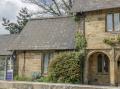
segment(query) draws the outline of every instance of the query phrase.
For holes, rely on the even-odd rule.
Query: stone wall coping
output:
[[[91,88],[96,89],[120,89],[120,87],[110,86],[104,86],[90,85],[85,85],[71,84],[67,84],[53,83],[44,83],[36,82],[32,82],[18,81],[4,81],[0,80],[0,84],[8,84],[6,85],[13,84],[20,84],[21,86],[21,84],[25,85],[23,84],[28,85],[42,85],[47,86],[45,85],[50,86],[60,86],[65,87],[63,86],[68,87],[76,87],[81,89],[85,88],[86,89],[86,88],[90,89],[88,88],[93,89]]]

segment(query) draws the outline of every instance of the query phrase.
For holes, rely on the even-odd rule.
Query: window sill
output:
[[[43,76],[48,76],[48,73],[43,73]]]
[[[116,34],[120,34],[120,30],[119,32],[107,31],[105,32],[107,33]]]

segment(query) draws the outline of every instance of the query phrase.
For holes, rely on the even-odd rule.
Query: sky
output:
[[[36,6],[32,4],[24,3],[20,0],[0,0],[0,36],[2,34],[9,34],[9,31],[5,30],[3,26],[1,25],[2,23],[2,18],[4,17],[10,20],[11,21],[15,21],[16,20],[16,16],[21,8],[26,7],[31,11],[33,12],[38,10],[40,9]]]

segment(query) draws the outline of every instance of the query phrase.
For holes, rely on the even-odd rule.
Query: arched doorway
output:
[[[95,52],[97,53],[93,53],[93,54],[89,56],[88,63],[88,83],[91,84],[96,84],[103,85],[110,84],[110,61],[107,55],[101,52]]]
[[[117,83],[120,84],[120,55],[117,61]]]

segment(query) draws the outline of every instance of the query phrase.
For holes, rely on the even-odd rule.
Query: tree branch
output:
[[[63,3],[68,10],[72,9],[67,5],[68,4],[64,1],[66,0],[62,0]]]
[[[33,0],[30,3],[32,3],[42,8],[43,10],[45,10],[50,13],[54,15],[58,15],[58,16],[61,15],[55,11],[52,7],[42,3],[42,4],[39,4],[38,2],[34,0],[34,1]],[[43,5],[42,4],[43,4]]]
[[[60,15],[62,15],[57,3],[56,0],[52,0],[54,3]]]
[[[60,16],[65,14],[69,14],[69,12],[72,6],[72,0],[66,0],[68,1],[64,0],[59,1],[57,0],[52,0],[53,3],[47,3],[47,1],[43,0],[45,1],[37,0],[23,0],[23,2],[28,3],[30,3],[36,5],[41,8],[46,12],[47,12],[52,15],[55,15]]]

